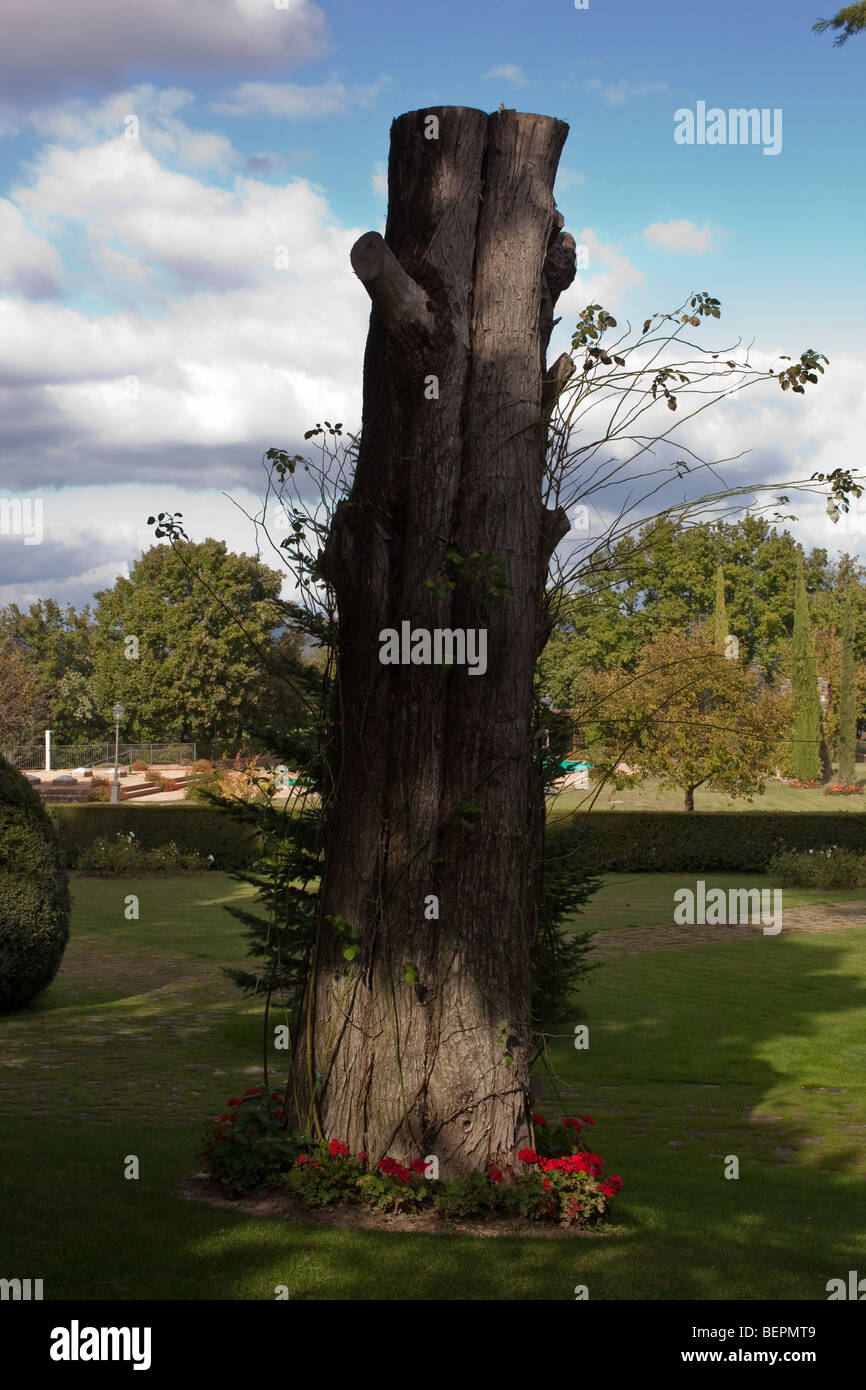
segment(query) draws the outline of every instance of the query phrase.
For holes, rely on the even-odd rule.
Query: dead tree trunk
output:
[[[339,641],[330,808],[317,944],[294,1080],[301,1122],[377,1159],[387,1152],[404,1161],[434,1154],[442,1176],[459,1176],[494,1165],[514,1173],[518,1146],[529,1141],[530,976],[537,921],[536,882],[544,825],[543,790],[532,769],[535,658],[549,635],[543,586],[551,552],[569,527],[564,511],[547,512],[541,501],[549,409],[572,364],[563,356],[548,372],[545,363],[556,298],[574,277],[574,244],[553,204],[552,185],[568,126],[541,115],[447,107],[404,114],[391,125],[387,233],[365,233],[352,249],[351,264],[373,302],[365,360],[362,433],[352,494],[338,509],[322,562],[339,604]],[[384,665],[386,629],[405,636],[407,623],[412,661]],[[486,633],[486,671],[480,637],[462,654],[458,634]]]

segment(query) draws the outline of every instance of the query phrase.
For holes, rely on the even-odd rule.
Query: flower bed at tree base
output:
[[[550,1221],[532,1221],[493,1213],[477,1218],[449,1219],[429,1208],[411,1212],[384,1212],[357,1202],[326,1208],[315,1208],[287,1189],[284,1183],[265,1183],[244,1197],[232,1197],[224,1186],[205,1171],[185,1176],[176,1188],[181,1197],[224,1211],[239,1212],[253,1218],[288,1222],[293,1225],[397,1234],[462,1235],[487,1238],[577,1239],[594,1240],[615,1238],[622,1230],[613,1217],[587,1228]]]
[[[306,1211],[358,1207],[385,1217],[429,1217],[442,1222],[480,1220],[513,1226],[514,1222],[543,1223],[585,1230],[604,1222],[623,1184],[618,1176],[603,1177],[604,1159],[581,1148],[578,1136],[593,1117],[566,1117],[554,1128],[542,1115],[534,1115],[538,1148],[520,1150],[517,1157],[523,1168],[510,1182],[496,1166],[455,1181],[424,1176],[428,1163],[422,1157],[405,1164],[387,1155],[373,1165],[364,1151],[354,1155],[337,1137],[311,1144],[283,1129],[283,1096],[277,1092],[265,1097],[260,1088],[252,1088],[232,1101],[204,1138],[201,1153],[208,1166],[208,1176],[234,1199],[266,1186],[291,1197]]]

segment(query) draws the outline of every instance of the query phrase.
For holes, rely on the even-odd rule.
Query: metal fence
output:
[[[138,761],[153,765],[191,765],[196,759],[196,746],[192,743],[120,743],[119,748],[119,764],[126,767]],[[113,742],[102,744],[78,745],[62,745],[51,743],[51,769],[59,771],[82,767],[114,766],[115,747]],[[20,770],[45,770],[45,748],[43,744],[32,744],[2,749],[3,756]]]

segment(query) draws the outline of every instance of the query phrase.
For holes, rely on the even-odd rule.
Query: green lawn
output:
[[[866,796],[828,796],[820,789],[796,789],[775,781],[767,781],[762,792],[750,800],[698,789],[695,793],[695,811],[760,811],[865,812]],[[548,802],[548,812],[559,816],[575,810],[637,810],[684,811],[684,794],[676,790],[659,791],[657,781],[648,781],[637,787],[620,790],[606,785],[596,800],[592,800],[598,788],[584,789],[568,787]]]
[[[593,1144],[625,1182],[614,1228],[599,1235],[553,1240],[349,1232],[260,1220],[183,1201],[175,1192],[178,1179],[199,1167],[195,1152],[201,1125],[237,1090],[255,1083],[260,1044],[258,1013],[218,971],[243,957],[239,927],[220,906],[249,892],[223,874],[170,880],[74,881],[74,933],[59,978],[39,1001],[0,1024],[3,1276],[43,1277],[46,1298],[268,1299],[285,1283],[293,1299],[572,1300],[575,1284],[586,1283],[591,1299],[826,1299],[826,1280],[866,1267],[866,1030],[866,928],[808,936],[781,936],[616,958],[596,971],[550,1052],[563,1101],[546,1089],[544,1110],[595,1115]],[[675,876],[612,876],[580,922],[600,931],[669,922]],[[132,888],[140,895],[140,921],[123,918],[124,897]],[[577,1052],[571,1041],[577,1021],[590,1026],[590,1050]],[[123,1179],[124,1158],[134,1152],[142,1165],[138,1182]],[[740,1159],[739,1180],[723,1178],[724,1155]],[[707,875],[709,883],[739,881]]]
[[[770,889],[782,886],[778,878],[757,874],[705,873],[672,873],[610,873],[605,875],[602,886],[589,902],[586,912],[574,920],[581,931],[588,926],[601,931],[638,926],[668,926],[673,924],[674,892],[683,888],[694,888],[699,877],[710,887],[753,889]],[[783,887],[783,930],[785,910],[863,905],[866,928],[866,894],[863,889],[831,890]]]

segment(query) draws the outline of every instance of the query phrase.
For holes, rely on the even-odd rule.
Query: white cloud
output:
[[[505,63],[491,69],[482,75],[484,79],[491,78],[501,79],[516,86],[527,86],[527,80],[519,66],[509,63]]]
[[[91,243],[89,262],[91,269],[96,271],[96,281],[111,282],[115,288],[114,293],[119,304],[130,306],[136,302],[136,293],[144,290],[155,292],[158,286],[158,276],[154,267],[108,244],[99,228],[92,225],[88,228],[88,236]]]
[[[194,543],[212,537],[224,540],[232,552],[256,554],[256,529],[243,511],[254,517],[261,512],[261,493],[238,486],[228,488],[229,495],[161,484],[63,488],[63,492],[43,492],[44,539],[42,545],[29,545],[0,536],[0,606],[15,602],[22,608],[50,594],[56,601],[82,607],[98,590],[112,587],[119,575],[127,576],[140,554],[155,545],[154,528],[146,526],[146,516],[162,509],[181,513],[187,534]],[[289,598],[295,594],[295,584],[260,532],[259,541],[262,563],[286,573],[282,596]],[[269,532],[278,545],[289,526],[280,526],[278,508],[269,509]]]
[[[387,167],[384,162],[378,162],[375,167],[371,182],[374,191],[383,197],[387,197],[388,191],[388,184]]]
[[[776,470],[769,475],[780,480],[810,477],[813,472],[831,472],[836,468],[856,467],[861,451],[859,442],[866,433],[866,394],[863,390],[864,365],[853,358],[837,355],[815,383],[807,385],[804,396],[783,393],[776,381],[746,385],[737,396],[703,413],[696,427],[711,441],[712,452],[717,456],[732,455],[747,447],[756,455],[778,459]],[[777,373],[791,364],[780,359],[781,347],[778,351],[752,350],[749,359],[754,369],[763,373],[772,365]],[[742,352],[732,352],[732,360],[742,360]]]
[[[258,474],[264,447],[298,445],[303,432],[323,416],[357,425],[369,301],[350,268],[349,249],[364,228],[343,228],[334,220],[323,192],[300,177],[278,187],[238,174],[229,190],[165,168],[149,148],[121,137],[71,150],[52,144],[32,163],[29,182],[18,187],[5,213],[33,267],[52,270],[54,251],[28,231],[28,223],[40,223],[69,239],[76,250],[76,278],[105,311],[0,298],[0,445],[8,487],[113,482],[120,476],[196,482],[218,487]],[[286,269],[277,268],[275,248],[285,249]]]
[[[668,91],[667,83],[662,82],[640,85],[631,83],[623,77],[613,84],[606,84],[596,78],[588,80],[584,85],[584,90],[593,93],[598,92],[603,100],[609,105],[620,105],[631,99]]]
[[[381,76],[372,84],[349,88],[333,74],[328,80],[317,85],[255,81],[241,83],[223,98],[210,104],[216,113],[240,116],[263,112],[273,116],[291,119],[308,119],[329,115],[343,114],[354,107],[371,107],[389,80],[386,76]]]
[[[600,393],[595,405],[580,407],[580,446],[587,450],[578,469],[564,488],[560,499],[568,511],[578,499],[590,508],[591,546],[597,545],[609,526],[633,530],[665,509],[689,503],[689,524],[717,519],[736,521],[749,512],[763,517],[780,531],[787,530],[807,553],[816,547],[827,551],[831,562],[848,553],[866,561],[866,507],[853,511],[834,528],[826,515],[826,497],[816,483],[807,492],[790,487],[791,479],[808,480],[817,467],[808,446],[797,455],[779,447],[776,437],[795,438],[805,413],[789,416],[793,402],[770,383],[765,419],[756,430],[754,418],[739,412],[737,402],[724,402],[677,428],[666,408],[654,405],[642,418],[640,428],[649,440],[675,425],[670,440],[655,444],[650,451],[624,464],[636,451],[637,443],[605,443],[592,451],[593,441],[603,440],[613,413],[614,397]],[[561,562],[568,564],[585,551],[585,543],[569,538],[562,543]],[[861,404],[860,419],[845,435],[850,444],[860,438],[866,421]],[[746,488],[730,498],[698,506],[702,498],[718,497],[725,488]],[[686,460],[692,472],[680,478],[671,464],[678,459]],[[851,364],[862,379],[863,364]],[[680,396],[680,414],[686,409],[686,398]],[[701,459],[716,467],[701,467]],[[841,455],[834,450],[837,466]]]
[[[13,190],[17,203],[44,225],[59,224],[87,226],[91,240],[112,245],[115,251],[132,256],[150,271],[168,272],[173,289],[217,288],[226,290],[262,284],[275,274],[276,247],[292,245],[293,251],[287,274],[290,279],[300,276],[320,252],[322,241],[332,241],[335,229],[321,226],[329,219],[325,197],[302,178],[281,187],[238,176],[232,190],[206,185],[189,175],[165,169],[142,141],[128,141],[122,136],[103,144],[70,151],[51,145],[33,162],[33,183]]]
[[[585,185],[585,174],[567,168],[561,167],[557,170],[556,181],[557,188],[565,190],[571,188]]]
[[[84,146],[122,137],[128,144],[142,147],[176,167],[198,173],[213,172],[224,176],[241,164],[241,157],[226,136],[218,132],[196,129],[178,117],[176,113],[194,102],[193,92],[179,88],[157,89],[147,82],[96,103],[76,99],[31,111],[28,120],[38,134],[67,148]]]
[[[782,392],[776,380],[758,381],[756,374],[788,367],[775,351],[751,351],[749,359],[757,378],[735,397],[713,401],[718,392],[737,385],[738,377],[727,373],[721,357],[717,364],[687,346],[674,354],[681,363],[692,360],[719,372],[719,382],[697,381],[694,369],[688,370],[693,387],[677,386],[679,406],[674,418],[662,399],[641,416],[640,433],[650,438],[674,426],[669,444],[659,445],[631,470],[656,471],[654,485],[667,473],[670,481],[637,516],[659,510],[667,502],[717,493],[728,487],[749,487],[732,504],[737,515],[753,500],[774,505],[761,513],[769,517],[775,511],[797,518],[780,523],[808,550],[816,546],[826,548],[834,556],[866,552],[866,528],[857,517],[833,527],[826,516],[824,497],[790,487],[795,480],[817,489],[819,484],[809,484],[812,474],[857,465],[866,426],[866,394],[863,390],[864,363],[850,357],[836,357],[816,385],[807,385],[804,397]],[[610,397],[605,407],[600,401],[591,427],[584,438],[602,438],[611,410]],[[705,320],[692,336],[712,347],[718,339],[712,320]],[[684,459],[693,471],[680,481],[667,466],[675,459]],[[618,488],[621,495],[640,499],[649,489],[640,482]],[[713,402],[692,420],[688,418],[697,405]],[[675,360],[668,351],[653,366]],[[743,351],[733,351],[731,360],[744,361]],[[717,465],[713,471],[700,467],[700,460]],[[775,504],[779,494],[789,497],[786,504]],[[629,366],[639,365],[636,357],[629,357]],[[762,483],[764,490],[757,494],[753,485]]]
[[[18,207],[12,202],[0,197],[0,242],[3,252],[0,262],[0,289],[32,299],[52,298],[59,295],[59,281],[62,270],[61,260],[55,248],[31,230]]]
[[[149,69],[190,79],[193,74],[214,75],[241,70],[257,72],[283,71],[319,58],[331,51],[325,14],[309,0],[284,0],[279,9],[273,0],[157,0],[117,5],[117,0],[76,0],[75,5],[57,4],[48,13],[30,0],[3,0],[3,43],[0,52],[0,86],[8,103],[25,108],[86,84],[102,92],[120,87],[130,73]]]
[[[598,303],[610,312],[620,311],[626,298],[644,284],[644,275],[629,259],[609,243],[602,242],[590,228],[578,231],[566,228],[571,231],[579,252],[583,247],[586,261],[585,269],[579,269],[576,279],[557,301],[556,314],[562,317],[562,322],[554,331],[548,356],[552,360],[559,352],[568,351],[572,333],[580,313],[589,303]]]
[[[359,417],[361,366],[369,304],[350,276],[348,250],[357,233],[342,233],[342,255],[334,247],[311,264],[305,283],[225,295],[200,295],[180,303],[162,321],[147,321],[130,314],[95,318],[58,306],[0,302],[0,380],[9,388],[3,412],[6,420],[6,477],[13,486],[18,442],[18,480],[38,478],[41,485],[117,479],[118,456],[131,461],[123,465],[177,478],[201,473],[207,460],[197,451],[250,445],[246,464],[258,466],[257,442],[267,437],[269,445],[300,436],[316,409],[348,422]],[[26,446],[39,417],[19,414],[29,388],[39,388],[43,413],[58,424],[67,450],[63,465],[50,448],[28,460]],[[189,463],[167,461],[172,445],[191,452]],[[337,345],[331,325],[339,320],[343,327]]]
[[[659,248],[666,252],[686,254],[705,255],[712,249],[712,234],[709,225],[705,223],[699,230],[693,222],[686,220],[679,220],[666,223],[656,222],[647,227],[641,234],[648,244]]]

